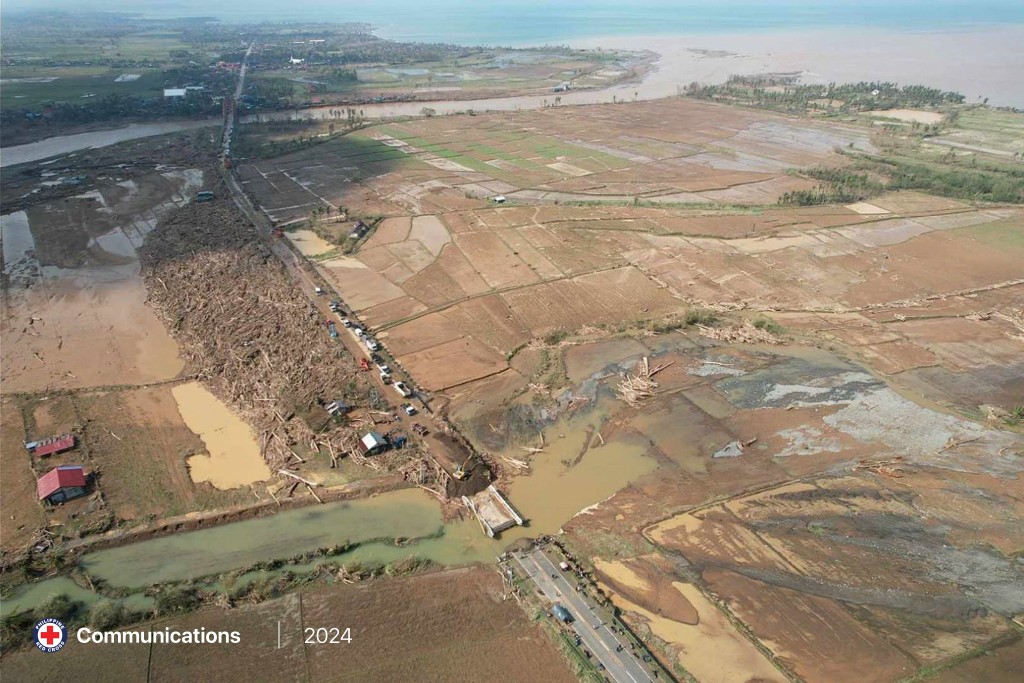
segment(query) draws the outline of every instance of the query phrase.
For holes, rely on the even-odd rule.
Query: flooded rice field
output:
[[[187,462],[193,482],[209,482],[218,489],[236,488],[268,479],[272,474],[261,454],[253,429],[221,401],[196,381],[173,387],[172,392],[185,424],[203,440],[209,453],[190,457]]]

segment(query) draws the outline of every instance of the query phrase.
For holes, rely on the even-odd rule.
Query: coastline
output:
[[[1024,108],[1024,27],[1024,23],[1005,26],[953,30],[941,29],[916,32],[826,28],[664,36],[600,36],[568,42],[573,48],[649,50],[661,55],[652,73],[637,88],[641,100],[671,96],[690,82],[722,83],[732,74],[785,73],[801,72],[801,83],[824,84],[831,82],[883,81],[930,86],[963,93],[969,103],[989,98],[989,105]]]

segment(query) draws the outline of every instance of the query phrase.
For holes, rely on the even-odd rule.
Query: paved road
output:
[[[306,270],[304,260],[288,247],[284,240],[271,237],[268,242],[272,253],[280,259],[295,282],[324,319],[323,334],[328,334],[326,321],[334,321],[339,334],[338,341],[343,344],[354,359],[371,356],[369,351],[352,331],[343,327],[338,316],[329,310],[329,300],[341,297],[330,287],[323,296],[315,294],[317,283]],[[419,398],[416,394],[408,398],[401,397],[392,385],[384,383],[373,366],[368,373],[382,401],[381,408],[397,416],[397,421],[387,425],[388,429],[402,429],[407,437],[416,438],[411,429],[412,424],[424,419],[418,415],[409,417],[400,409],[400,405]],[[273,228],[270,220],[254,206],[245,195],[234,173],[221,168],[222,176],[227,184],[236,205],[263,234],[269,235]],[[254,40],[249,46],[242,64],[236,89],[236,101],[242,92],[247,71],[247,61],[256,44]],[[225,154],[229,150],[233,121],[226,121]],[[405,379],[396,374],[395,379]]]
[[[513,553],[515,558],[549,600],[562,604],[575,618],[571,626],[580,638],[583,644],[606,668],[605,674],[618,683],[645,683],[655,680],[641,661],[632,655],[627,642],[623,641],[601,621],[601,613],[594,602],[576,591],[574,585],[575,576],[563,573],[541,549],[537,548],[528,553]],[[620,645],[623,651],[616,651]]]

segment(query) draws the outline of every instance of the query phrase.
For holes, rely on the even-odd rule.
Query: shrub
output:
[[[778,335],[785,331],[783,327],[769,318],[765,317],[762,317],[755,320],[753,324],[755,328],[763,330],[772,334]]]
[[[549,345],[556,345],[568,337],[569,333],[567,330],[559,329],[551,332],[544,336],[543,341]]]
[[[112,629],[129,622],[129,614],[120,603],[110,600],[102,600],[91,609],[89,619],[89,624],[92,629],[103,631]]]
[[[699,309],[695,308],[688,311],[684,319],[686,325],[690,326],[697,325],[703,325],[707,326],[712,325],[718,320],[717,315],[712,311],[705,309]]]
[[[201,596],[196,588],[192,587],[183,587],[181,588],[168,588],[160,592],[156,597],[156,606],[158,613],[163,614],[178,612],[187,612],[193,610],[198,607],[202,600]]]
[[[81,604],[72,600],[65,595],[61,594],[51,598],[34,610],[34,614],[36,621],[46,618],[53,618],[65,623],[70,623],[72,619],[79,611]]]

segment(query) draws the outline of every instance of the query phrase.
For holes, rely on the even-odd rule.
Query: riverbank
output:
[[[84,149],[100,148],[135,139],[216,126],[220,126],[220,120],[204,120],[186,120],[123,124],[114,124],[110,127],[63,135],[58,135],[29,143],[3,147],[0,151],[0,168],[37,161],[51,157],[75,152]]]

